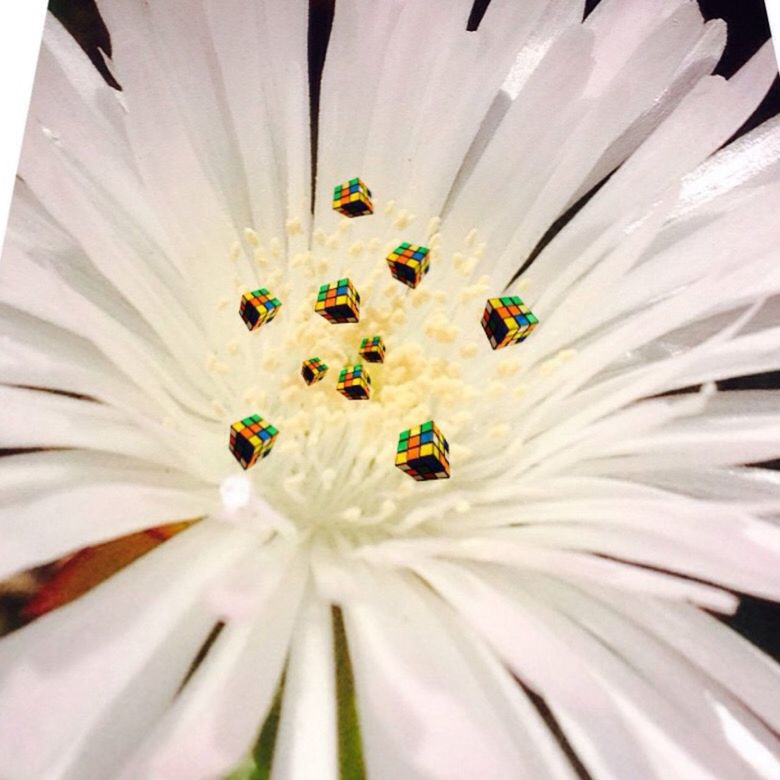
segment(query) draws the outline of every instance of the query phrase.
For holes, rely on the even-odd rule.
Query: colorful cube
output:
[[[367,361],[373,363],[383,363],[385,356],[385,346],[382,337],[377,335],[377,336],[363,338],[360,345],[359,354]]]
[[[315,305],[315,311],[333,324],[348,323],[355,323],[359,321],[359,314],[360,296],[351,281],[347,277],[329,284],[325,284],[320,287]]]
[[[392,275],[395,279],[412,288],[416,288],[424,275],[428,273],[430,261],[430,250],[426,247],[403,242],[388,255],[386,259]]]
[[[373,207],[371,199],[371,192],[360,178],[354,178],[334,187],[332,203],[333,209],[346,216],[351,218],[373,213]]]
[[[483,328],[493,349],[502,348],[514,343],[519,343],[525,340],[538,324],[538,319],[523,302],[519,296],[506,296],[488,299],[483,314],[481,322]]]
[[[319,357],[313,357],[302,362],[301,374],[306,384],[311,385],[321,381],[325,376],[328,370],[327,364],[323,363]]]
[[[348,399],[353,400],[369,400],[371,391],[371,380],[369,375],[361,364],[347,365],[341,370],[338,381],[337,390]]]
[[[399,436],[395,465],[418,481],[425,481],[437,479],[446,479],[450,477],[449,453],[449,445],[438,427],[430,420],[420,425],[401,432]]]
[[[253,465],[260,459],[268,457],[278,435],[278,430],[271,424],[266,421],[257,413],[232,424],[230,430],[229,449],[243,469],[247,469]]]
[[[251,292],[244,293],[241,299],[239,312],[248,329],[252,331],[275,318],[282,304],[279,300],[271,295],[267,289],[262,288]]]

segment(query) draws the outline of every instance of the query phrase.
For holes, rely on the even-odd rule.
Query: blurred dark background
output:
[[[727,49],[715,72],[729,78],[771,35],[763,0],[698,0],[704,18],[722,18],[727,22],[729,31]],[[119,88],[105,65],[101,51],[109,57],[111,53],[110,36],[97,11],[94,0],[50,0],[49,8],[73,35],[108,82],[114,87]],[[744,596],[736,616],[724,620],[760,647],[780,661],[780,605]],[[315,116],[319,98],[319,81],[333,17],[334,0],[310,0],[309,61],[313,111]],[[780,80],[776,80],[768,95],[737,135],[741,134],[780,112]],[[780,388],[780,374],[776,373],[740,378],[721,383],[722,387],[731,389]],[[475,0],[468,27],[476,30],[491,0]],[[586,0],[586,14],[591,12],[601,0]],[[778,469],[779,463],[766,464]]]

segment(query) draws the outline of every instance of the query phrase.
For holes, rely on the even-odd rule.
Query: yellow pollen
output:
[[[270,272],[267,278],[267,286],[271,289],[278,286],[282,279],[284,274],[281,270],[277,268]]]
[[[244,237],[246,241],[250,246],[257,247],[260,243],[259,237],[256,231],[248,227],[244,229]]]
[[[463,370],[461,364],[454,361],[449,361],[447,364],[445,369],[448,376],[453,379],[458,379],[462,376]]]
[[[241,246],[239,241],[234,241],[230,248],[229,256],[232,261],[237,261],[241,254]]]
[[[401,309],[397,309],[392,313],[390,317],[390,321],[393,325],[398,326],[403,325],[406,321],[407,317],[405,312]]]
[[[478,263],[478,256],[470,256],[463,261],[458,269],[461,274],[466,277],[470,277],[476,267]]]
[[[473,420],[473,414],[462,409],[453,414],[451,420],[453,420],[451,424],[454,432],[462,426],[469,423]]]
[[[383,213],[386,215],[390,215],[394,211],[396,207],[396,201],[392,199],[387,201],[383,209]]]
[[[496,373],[498,376],[506,378],[517,372],[521,366],[521,363],[519,359],[515,357],[508,357],[499,362],[496,367]]]
[[[413,307],[418,307],[430,300],[432,296],[430,291],[423,287],[418,287],[410,294],[410,301]]]
[[[436,311],[428,317],[424,324],[423,329],[426,335],[433,340],[442,343],[450,343],[456,340],[459,333],[458,327],[451,323],[448,317],[442,311]]]
[[[478,348],[477,344],[473,341],[469,341],[462,344],[459,349],[459,353],[461,357],[468,359],[473,357],[477,354]]]
[[[488,430],[488,434],[491,438],[496,439],[500,439],[504,438],[509,435],[510,429],[509,425],[504,423],[500,423],[492,426]]]
[[[475,243],[477,235],[477,228],[472,228],[468,233],[465,238],[465,244],[470,247]]]
[[[503,396],[507,389],[506,385],[503,383],[495,380],[490,382],[488,386],[486,391],[489,398],[495,400]]]
[[[399,213],[393,223],[393,227],[400,229],[404,229],[415,219],[415,215],[411,215],[406,209],[402,209]]]
[[[355,522],[359,520],[362,516],[362,509],[358,506],[351,506],[345,510],[341,513],[340,517],[346,521],[351,522]]]
[[[241,397],[244,403],[249,404],[257,400],[257,395],[258,395],[256,387],[250,387],[245,390]]]
[[[441,217],[435,216],[429,220],[426,232],[430,240],[436,236],[437,236],[441,226]]]
[[[301,222],[298,217],[291,217],[286,220],[285,225],[285,229],[288,235],[292,236],[303,233]]]
[[[475,283],[462,289],[459,294],[459,300],[462,304],[485,296],[490,289],[489,277],[483,276]]]
[[[280,238],[274,237],[269,240],[269,249],[272,257],[279,257],[281,254],[281,243]]]
[[[206,361],[206,367],[209,372],[213,374],[225,374],[229,373],[229,369],[224,363],[220,362],[214,353],[208,353]]]

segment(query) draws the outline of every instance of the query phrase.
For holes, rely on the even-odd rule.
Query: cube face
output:
[[[383,363],[385,356],[385,346],[381,336],[376,336],[363,338],[360,345],[359,354],[367,361],[373,363]]]
[[[317,357],[313,357],[302,362],[301,374],[306,384],[311,385],[319,382],[324,378],[328,370],[328,366]]]
[[[269,455],[278,435],[278,430],[257,413],[232,424],[230,430],[229,447],[231,452],[245,471],[259,460]]]
[[[400,433],[395,462],[396,466],[412,477],[417,481],[427,481],[441,479],[446,479],[450,477],[449,453],[449,445],[436,424],[431,420]]]
[[[337,390],[348,399],[353,400],[369,400],[371,391],[371,379],[364,367],[360,364],[346,366],[341,370],[338,381]]]
[[[333,193],[332,204],[333,209],[345,216],[352,218],[373,213],[373,206],[371,198],[371,192],[360,178],[354,178],[343,183],[335,185]]]
[[[325,284],[320,287],[315,305],[315,311],[333,324],[354,323],[359,321],[360,296],[351,281],[347,277],[329,284]]]
[[[493,349],[502,348],[515,343],[520,343],[526,339],[538,324],[538,319],[517,295],[487,299],[481,323]]]
[[[386,259],[393,278],[412,288],[417,288],[424,275],[429,272],[430,256],[430,250],[426,247],[403,242],[388,255]]]
[[[277,298],[273,297],[267,289],[263,288],[250,292],[244,293],[241,299],[239,312],[248,329],[252,331],[273,320],[277,314],[282,304]]]

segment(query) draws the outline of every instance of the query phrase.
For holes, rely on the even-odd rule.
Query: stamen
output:
[[[375,212],[369,189],[358,179],[334,189],[334,208],[343,215],[338,222],[314,228],[311,248],[290,254],[288,262],[268,262],[286,252],[286,237],[266,239],[267,252],[253,228],[243,230],[243,245],[250,247],[264,287],[248,293],[245,281],[241,286],[241,296],[265,295],[262,312],[244,319],[249,331],[271,322],[285,299],[294,301],[277,326],[262,334],[234,338],[232,331],[222,336],[223,355],[241,356],[226,366],[215,352],[206,359],[213,374],[234,372],[226,382],[242,383],[234,391],[249,410],[267,410],[280,427],[277,457],[283,464],[281,471],[257,469],[256,479],[262,481],[268,472],[272,481],[265,490],[276,496],[280,511],[313,534],[329,534],[351,545],[362,536],[404,531],[408,496],[418,501],[421,489],[392,470],[393,441],[401,429],[431,434],[406,458],[404,471],[417,481],[444,480],[475,454],[468,442],[477,426],[490,441],[502,441],[511,433],[508,423],[485,417],[479,405],[524,392],[526,386],[509,387],[504,383],[522,369],[516,356],[497,361],[477,379],[475,365],[464,362],[484,353],[484,342],[477,341],[479,307],[469,327],[460,304],[510,300],[525,317],[534,317],[518,297],[486,299],[495,286],[487,274],[472,279],[486,246],[473,227],[466,235],[461,251],[442,253],[442,218],[428,215],[424,231],[409,229],[408,241],[388,240],[394,230],[410,228],[417,217],[389,200],[373,218],[381,224],[371,238],[353,236],[354,218]],[[424,502],[412,523],[447,521],[446,512],[468,512],[470,502],[449,492],[447,501]],[[361,292],[349,278],[326,282],[329,268],[345,274],[344,259],[361,259],[354,273]],[[287,237],[304,233],[302,218],[290,215],[283,221]],[[495,345],[520,342],[512,325]],[[218,417],[226,416],[222,395],[211,402]],[[441,289],[432,289],[425,276],[432,266]],[[314,500],[320,509],[315,523],[308,509]],[[241,243],[233,242],[230,256],[240,257]],[[269,452],[245,459],[245,469]],[[221,311],[230,303],[224,296],[217,305]],[[564,349],[555,358],[560,362],[568,358]],[[403,338],[408,323],[411,338]],[[464,288],[456,279],[470,280]],[[262,382],[263,391],[250,381]]]

